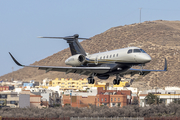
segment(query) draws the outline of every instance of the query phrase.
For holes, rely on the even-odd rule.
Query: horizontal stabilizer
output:
[[[80,35],[76,34],[72,36],[62,37],[48,37],[38,36],[38,38],[47,38],[58,39],[71,40],[77,39],[81,39],[92,40],[89,38],[79,38],[79,36]]]

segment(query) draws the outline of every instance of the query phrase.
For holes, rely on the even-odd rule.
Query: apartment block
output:
[[[95,105],[95,101],[97,93],[97,88],[95,87],[93,87],[91,88],[86,91],[68,91],[64,92],[64,95],[62,97],[62,106],[69,105],[71,105],[73,107],[88,107],[90,103],[91,104]]]
[[[131,103],[131,91],[129,90],[103,90],[103,88],[98,88],[98,93],[96,97],[96,106],[100,106],[104,105],[110,107],[116,107],[114,106],[122,107],[127,105]]]
[[[53,82],[48,84],[53,87],[60,86],[60,90],[74,90],[72,89],[76,90],[79,89],[77,90],[82,90],[84,86],[85,87],[90,88],[90,87],[94,87],[95,84],[88,84],[88,80],[86,79],[72,80],[74,79],[67,79],[61,78],[60,81],[57,77],[56,79],[51,81]]]
[[[4,106],[15,107],[19,107],[19,97],[17,93],[16,92],[12,92],[11,91],[7,92],[0,92],[0,106]]]

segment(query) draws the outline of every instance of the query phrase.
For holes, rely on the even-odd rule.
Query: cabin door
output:
[[[95,65],[99,64],[98,63],[98,54],[95,59]]]

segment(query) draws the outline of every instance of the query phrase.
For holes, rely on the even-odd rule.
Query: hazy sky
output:
[[[37,36],[66,36],[73,35],[77,33],[82,37],[92,37],[105,31],[113,27],[127,25],[135,23],[139,23],[140,19],[140,12],[139,8],[142,8],[141,13],[141,22],[147,21],[160,20],[180,20],[180,0],[0,0],[0,76],[12,72],[12,66],[14,69],[14,71],[20,69],[12,60],[8,53],[11,52],[20,63],[28,65],[47,57],[64,49],[68,47],[68,45],[65,41],[61,40],[43,39],[37,38]]]

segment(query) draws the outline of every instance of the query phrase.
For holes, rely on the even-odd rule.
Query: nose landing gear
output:
[[[121,77],[120,79],[119,74],[116,74],[116,79],[113,80],[113,84],[115,85],[119,85],[119,84],[121,80]]]
[[[87,78],[88,80],[88,84],[94,84],[95,81],[93,77],[89,77]]]

